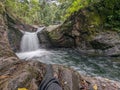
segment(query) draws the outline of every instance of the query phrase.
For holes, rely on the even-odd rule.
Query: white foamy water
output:
[[[44,63],[52,64],[54,63],[50,60],[50,56],[54,55],[53,54],[52,52],[48,51],[45,49],[39,49],[35,51],[26,52],[16,53],[17,56],[21,59],[25,60],[29,60],[34,59]]]
[[[36,33],[25,32],[23,38],[22,36],[21,47],[21,52],[29,51],[33,51],[39,49],[39,41]]]
[[[39,32],[43,30],[45,28],[43,27],[41,28],[37,28],[39,29],[35,32],[23,32],[24,34],[21,41],[21,52],[32,51],[38,50],[40,47],[39,40],[37,34]]]

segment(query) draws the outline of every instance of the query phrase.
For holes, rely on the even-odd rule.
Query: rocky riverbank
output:
[[[7,27],[4,22],[2,14],[0,20],[2,21],[0,29],[0,43],[1,49],[0,54],[1,52],[0,61],[0,90],[16,90],[19,88],[26,88],[29,90],[37,90],[39,85],[42,80],[44,76],[46,71],[45,72],[46,65],[36,61],[23,61],[18,59],[12,50],[9,44],[7,36]],[[102,78],[95,78],[84,76],[73,70],[68,67],[57,65],[53,65],[53,70],[59,80],[61,85],[63,89],[64,90],[98,90],[119,90],[120,86],[120,83],[118,82],[117,82]],[[4,49],[4,51],[1,50]]]

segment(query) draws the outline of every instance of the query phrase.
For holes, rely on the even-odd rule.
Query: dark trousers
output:
[[[55,78],[48,78],[44,80],[43,80],[40,85],[38,90],[62,90],[62,88],[61,88],[59,83],[57,79]]]

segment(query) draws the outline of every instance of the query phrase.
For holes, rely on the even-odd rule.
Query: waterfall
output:
[[[22,38],[21,45],[21,50],[22,52],[29,51],[33,51],[39,49],[39,45],[40,47],[39,42],[37,35],[37,33],[35,32],[30,33],[32,32],[24,32],[24,34]]]
[[[41,27],[43,28],[37,28],[39,29],[35,32],[28,32],[20,31],[24,34],[21,41],[21,52],[32,51],[39,49],[40,46],[38,36],[37,38],[37,33],[43,30],[45,27]]]

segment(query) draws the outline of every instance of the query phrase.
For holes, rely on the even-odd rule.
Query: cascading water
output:
[[[24,32],[22,30],[22,33],[25,33],[24,34],[21,41],[21,52],[32,51],[38,50],[40,46],[38,36],[37,38],[37,33],[41,31],[41,29],[42,31],[44,27],[40,28],[37,28],[39,29],[35,32]]]
[[[25,32],[22,38],[21,45],[21,52],[29,51],[33,51],[39,49],[39,45],[40,47],[39,42],[37,35],[37,33],[36,32],[32,33],[34,32],[30,33],[32,32]]]

